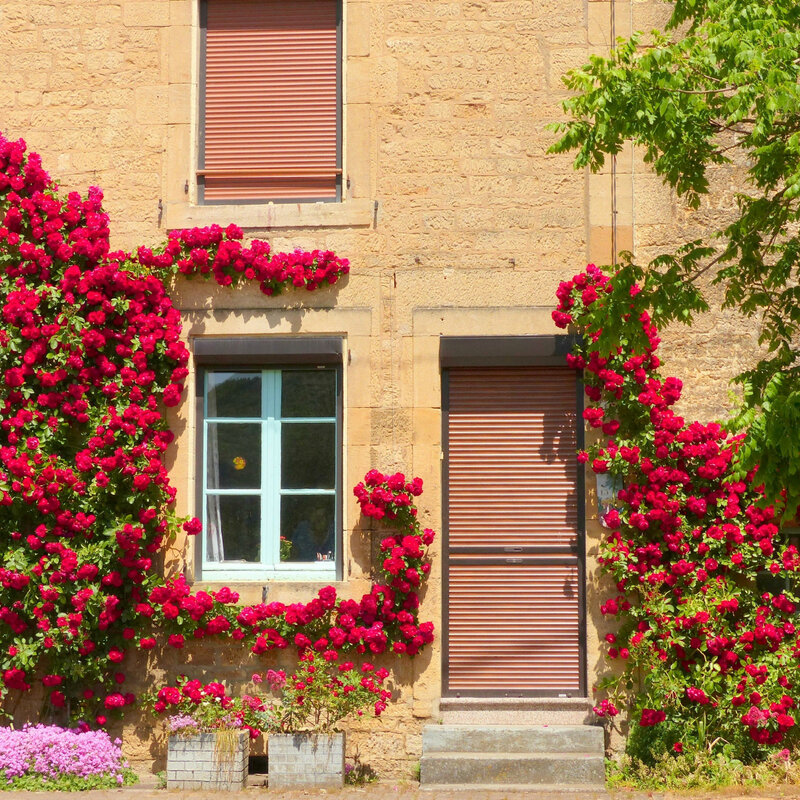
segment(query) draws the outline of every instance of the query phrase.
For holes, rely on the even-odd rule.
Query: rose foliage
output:
[[[800,442],[800,244],[800,107],[797,96],[800,79],[800,3],[794,0],[677,0],[664,6],[664,30],[617,40],[607,56],[592,55],[586,65],[568,71],[563,80],[570,93],[562,105],[569,119],[553,126],[564,135],[550,148],[554,152],[575,151],[574,167],[598,169],[630,142],[668,187],[691,208],[703,206],[726,212],[693,219],[701,238],[683,241],[680,234],[647,264],[626,263],[624,269],[636,275],[656,323],[689,322],[716,301],[757,323],[761,348],[754,365],[736,377],[743,390],[731,425],[748,429],[748,436],[736,452],[737,471],[743,475],[758,464],[769,500],[786,495],[796,506],[800,501],[800,473],[796,467]],[[617,315],[609,314],[603,337],[615,332]]]
[[[765,749],[791,746],[797,741],[798,663],[800,652],[796,628],[799,553],[779,530],[784,508],[766,504],[755,471],[739,481],[732,476],[732,460],[744,435],[730,436],[718,423],[688,422],[671,408],[681,397],[682,381],[659,376],[658,333],[646,310],[636,308],[637,284],[628,285],[631,312],[623,322],[636,331],[605,357],[596,347],[606,312],[604,298],[622,288],[593,264],[586,271],[561,284],[557,293],[560,303],[552,317],[561,328],[573,323],[584,336],[584,347],[569,359],[572,366],[583,371],[589,401],[583,417],[600,433],[598,441],[578,458],[590,462],[594,473],[612,473],[624,482],[615,507],[603,519],[609,530],[599,549],[602,568],[614,581],[616,590],[600,607],[603,614],[618,621],[619,631],[606,636],[612,671],[599,685],[609,696],[595,710],[602,716],[615,716],[619,707],[629,710],[632,735],[628,747],[670,747],[697,731],[700,747],[715,741],[730,747],[741,757],[755,757]],[[646,341],[639,352],[628,348],[627,341]]]
[[[226,587],[214,592],[194,591],[181,577],[165,580],[154,560],[182,523],[172,509],[175,497],[162,458],[172,439],[163,409],[180,403],[190,354],[180,338],[181,320],[166,287],[177,275],[213,277],[222,286],[254,282],[269,296],[290,288],[313,290],[348,273],[349,262],[325,251],[272,254],[266,242],[241,243],[242,232],[234,226],[171,232],[165,245],[155,250],[140,247],[136,253],[110,252],[108,220],[98,188],[64,197],[23,142],[0,139],[0,700],[42,682],[54,707],[69,705],[76,714],[93,710],[102,726],[108,713],[133,704],[135,695],[124,691],[125,665],[133,653],[163,645],[181,649],[189,640],[220,636],[239,640],[256,654],[290,646],[378,653],[387,649],[412,655],[433,638],[432,625],[417,623],[418,589],[428,568],[424,550],[434,534],[420,530],[412,498],[421,493],[421,481],[371,473],[358,495],[367,514],[382,515],[398,529],[372,591],[360,600],[339,600],[333,587],[326,587],[308,603],[238,606],[238,596]],[[182,521],[188,535],[201,532],[198,519]]]

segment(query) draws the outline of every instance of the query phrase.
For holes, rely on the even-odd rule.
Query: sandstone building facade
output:
[[[7,0],[0,8],[0,130],[39,152],[64,190],[104,187],[115,249],[158,244],[171,229],[233,222],[278,250],[327,248],[350,260],[353,270],[345,283],[310,294],[267,298],[249,287],[233,293],[208,283],[187,281],[176,290],[193,356],[186,401],[176,410],[171,472],[181,512],[205,517],[205,540],[176,543],[166,561],[201,586],[230,585],[247,601],[304,599],[329,582],[343,595],[360,596],[369,585],[377,532],[363,526],[350,490],[371,467],[422,477],[424,522],[439,533],[422,615],[437,625],[437,642],[413,662],[389,662],[396,670],[396,701],[379,724],[365,725],[350,741],[378,772],[408,775],[420,756],[422,726],[455,698],[586,698],[602,665],[595,553],[598,536],[594,478],[579,471],[573,456],[583,436],[577,378],[562,364],[569,342],[550,320],[556,286],[588,262],[611,263],[615,251],[630,250],[642,261],[717,220],[732,198],[689,215],[631,151],[621,154],[614,169],[594,175],[573,170],[569,158],[547,154],[565,93],[559,77],[619,36],[663,23],[669,7],[650,0],[166,0]],[[665,354],[672,372],[703,377],[687,390],[683,404],[702,417],[722,412],[728,378],[754,349],[753,332],[718,314],[666,337]],[[238,683],[253,672],[239,652],[197,648],[184,663],[153,659],[148,674],[173,674],[178,667]],[[147,724],[131,722],[125,744],[134,759],[158,758]],[[298,91],[265,93],[258,80],[282,81],[282,68]],[[257,479],[231,466],[236,457],[259,466]],[[721,371],[712,354],[723,344],[730,358]],[[294,543],[294,555],[280,559],[280,536]],[[264,52],[252,50],[264,30],[273,38]],[[281,46],[309,57],[276,58]],[[268,441],[285,443],[283,465]],[[318,457],[293,459],[313,444]],[[283,127],[261,129],[277,113]]]

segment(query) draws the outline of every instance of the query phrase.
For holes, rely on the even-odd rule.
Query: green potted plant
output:
[[[296,672],[287,678],[284,672],[270,670],[265,678],[279,701],[265,705],[263,710],[253,712],[268,733],[269,788],[273,789],[307,787],[342,787],[344,780],[345,768],[345,734],[341,727],[345,719],[353,715],[361,716],[369,708],[377,717],[384,709],[392,693],[383,687],[389,671],[365,663],[358,667],[351,662],[339,662],[335,651],[317,652],[309,648],[301,655]],[[252,676],[259,683],[259,676]]]
[[[205,684],[198,680],[190,680],[182,675],[174,686],[163,686],[155,696],[148,696],[145,701],[157,715],[167,714],[167,723],[169,731],[166,782],[167,789],[211,789],[237,791],[243,789],[247,780],[250,735],[249,718],[249,706],[241,699],[229,697],[223,684],[216,682]]]

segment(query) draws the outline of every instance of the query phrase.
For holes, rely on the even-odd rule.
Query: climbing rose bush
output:
[[[373,469],[354,490],[363,509],[370,504],[371,491],[365,487],[385,487],[386,499],[372,501],[385,503],[384,522],[398,530],[397,535],[383,540],[382,549],[392,540],[394,555],[405,567],[401,576],[386,560],[375,570],[376,580],[370,591],[359,599],[339,599],[334,586],[323,587],[310,602],[286,604],[277,601],[242,607],[238,605],[238,594],[226,588],[210,593],[193,591],[181,575],[153,588],[136,610],[139,615],[150,620],[154,631],[160,632],[170,646],[180,648],[190,639],[221,635],[245,642],[256,655],[295,646],[300,652],[310,647],[320,652],[330,649],[375,654],[390,652],[413,655],[434,639],[433,622],[419,622],[418,615],[422,578],[430,572],[428,546],[434,539],[433,531],[422,528],[417,519],[417,508],[409,499],[413,489],[417,497],[422,491],[422,481],[417,477],[408,482],[401,472],[387,477]],[[138,644],[146,649],[156,647],[156,637],[146,633]]]
[[[380,565],[384,580],[389,585],[381,587],[384,598],[383,622],[392,641],[392,650],[396,653],[415,655],[424,645],[433,642],[433,622],[418,623],[417,612],[419,605],[418,589],[430,571],[427,549],[434,539],[434,530],[421,527],[417,520],[417,509],[412,499],[422,494],[422,480],[416,477],[408,483],[402,473],[387,475],[371,469],[354,490],[364,516],[385,521],[397,529],[398,533],[380,540],[380,551],[387,556]],[[393,600],[392,608],[386,605]]]
[[[432,638],[432,625],[417,625],[418,581],[379,569],[380,582],[361,600],[340,600],[329,586],[308,603],[238,606],[238,595],[226,587],[214,592],[195,592],[181,577],[165,580],[154,562],[181,525],[189,536],[201,532],[198,519],[178,520],[173,512],[174,495],[162,458],[173,437],[164,410],[181,402],[190,354],[180,338],[181,320],[166,288],[177,275],[207,277],[226,287],[254,281],[266,295],[333,284],[350,269],[347,260],[323,251],[272,254],[267,242],[242,243],[242,232],[234,225],[172,232],[164,246],[130,253],[110,251],[108,219],[99,188],[63,196],[25,143],[0,137],[0,700],[41,682],[53,707],[69,706],[75,715],[92,713],[98,725],[136,701],[124,686],[132,654],[164,646],[182,649],[190,640],[218,636],[240,640],[255,653],[311,643],[375,654],[397,644],[396,651],[413,653]],[[409,509],[394,520],[406,537],[426,538]],[[424,547],[408,548],[407,567],[425,575]]]
[[[781,532],[781,522],[794,518],[795,511],[765,503],[756,473],[738,477],[732,460],[745,434],[731,435],[717,423],[689,422],[672,409],[681,396],[682,381],[659,375],[658,333],[646,309],[637,306],[638,287],[592,266],[558,287],[557,326],[575,325],[584,341],[569,363],[583,373],[589,404],[583,416],[598,433],[596,442],[578,458],[598,474],[609,473],[623,482],[615,507],[603,517],[608,530],[600,546],[599,563],[616,588],[602,603],[600,612],[616,622],[617,632],[605,635],[610,671],[597,687],[606,696],[594,710],[606,719],[626,710],[630,724],[629,751],[654,756],[660,751],[679,752],[695,737],[695,747],[727,747],[735,757],[755,758],[767,750],[797,745],[798,663],[800,652],[796,630],[800,554]],[[596,347],[608,314],[605,300],[613,293],[625,292],[631,303],[623,321],[629,332],[620,341],[645,343],[638,349],[618,345],[608,354]]]

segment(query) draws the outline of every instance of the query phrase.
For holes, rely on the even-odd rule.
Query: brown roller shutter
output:
[[[450,567],[449,582],[449,690],[469,694],[488,689],[514,692],[569,693],[580,689],[579,623],[577,602],[578,586],[576,567],[549,564],[543,559],[530,559],[530,563],[469,565],[468,559],[459,559]]]
[[[303,200],[337,199],[340,185],[338,72],[340,63],[338,26],[339,8],[337,0],[205,0],[203,109],[201,163],[198,175],[204,201]]]
[[[572,369],[557,367],[450,369],[446,379],[447,499],[447,554],[446,693],[451,694],[579,694],[583,691],[581,602],[582,598],[582,568],[579,556],[580,490],[576,452],[578,448],[576,376]]]

